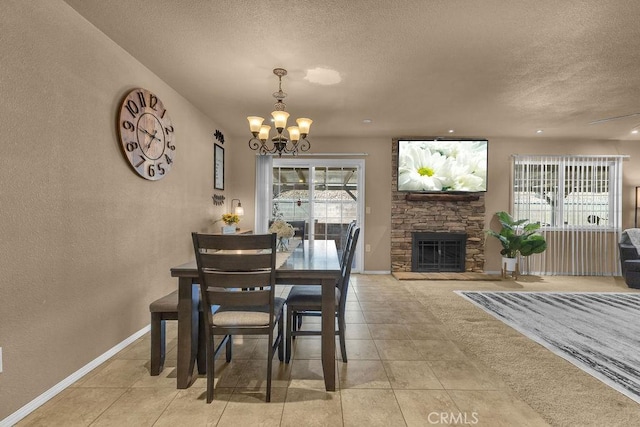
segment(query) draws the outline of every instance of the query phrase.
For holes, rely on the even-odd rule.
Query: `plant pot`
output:
[[[502,277],[505,278],[507,277],[507,272],[510,272],[513,278],[517,280],[518,279],[519,271],[518,258],[512,258],[502,257],[502,263],[501,267],[502,271]]]
[[[516,271],[517,262],[517,258],[512,258],[502,257],[502,268],[506,271],[507,271],[511,272]]]
[[[236,226],[234,225],[225,225],[227,226],[223,226],[221,229],[222,234],[235,234],[236,232]]]

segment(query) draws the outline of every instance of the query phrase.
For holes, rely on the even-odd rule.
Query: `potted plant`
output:
[[[502,265],[506,265],[506,271],[515,271],[518,254],[522,256],[528,256],[537,253],[541,253],[546,249],[547,244],[543,236],[537,232],[541,226],[539,222],[531,222],[527,219],[515,220],[506,212],[503,211],[495,213],[502,227],[499,233],[492,230],[487,230],[486,233],[490,236],[496,237],[502,245]]]
[[[226,213],[222,215],[222,221],[226,224],[222,229],[222,234],[232,234],[236,232],[236,228],[235,224],[237,224],[240,220],[239,215],[232,213]]]

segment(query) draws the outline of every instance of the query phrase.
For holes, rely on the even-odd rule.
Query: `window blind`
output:
[[[541,233],[549,245],[545,252],[521,259],[521,269],[524,273],[546,275],[620,275],[620,269],[617,245],[621,232],[621,219],[622,161],[626,156],[574,156],[514,155],[512,174],[512,210],[514,218],[541,222]]]

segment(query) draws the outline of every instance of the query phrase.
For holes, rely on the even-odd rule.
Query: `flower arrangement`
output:
[[[294,236],[295,231],[292,225],[283,220],[279,219],[274,221],[272,225],[268,228],[270,233],[276,233],[278,238],[283,239],[288,239]]]
[[[226,213],[222,215],[222,221],[228,226],[238,223],[240,219],[238,215],[233,213]]]

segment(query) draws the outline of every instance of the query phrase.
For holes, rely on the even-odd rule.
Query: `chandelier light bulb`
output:
[[[286,126],[287,121],[290,114],[284,111],[273,111],[271,114],[274,120],[274,126],[281,132]]]
[[[313,121],[311,119],[307,118],[298,118],[296,121],[300,130],[300,134],[305,136],[304,137],[309,134],[310,127]]]
[[[271,126],[266,125],[262,125],[260,128],[259,132],[258,139],[264,143],[268,140],[271,127]]]
[[[287,128],[287,129],[290,139],[294,145],[297,144],[300,138],[300,131],[298,127],[299,126],[291,126]]]
[[[264,118],[256,116],[250,116],[246,118],[249,122],[250,128],[251,133],[255,136],[257,136],[262,124],[264,120]]]

